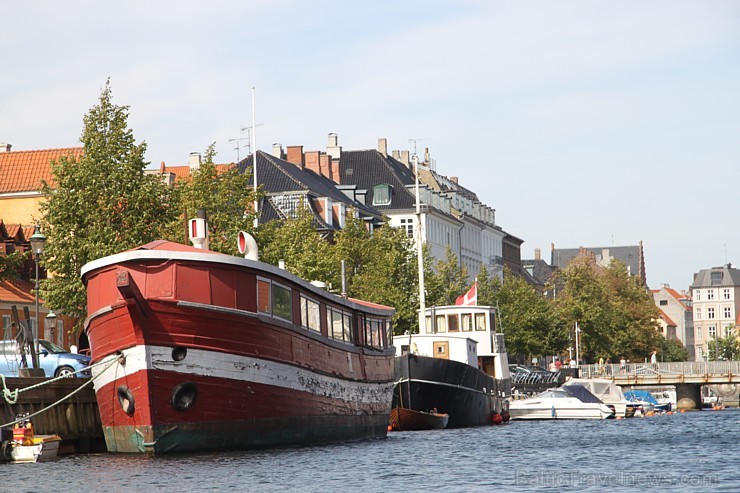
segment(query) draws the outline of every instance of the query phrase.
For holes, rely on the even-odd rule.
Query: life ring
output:
[[[183,411],[191,407],[194,403],[198,393],[196,385],[191,382],[182,382],[176,386],[172,393],[171,402],[172,405],[175,409]]]
[[[133,415],[135,408],[135,400],[133,394],[128,386],[122,385],[117,388],[117,397],[120,405],[123,411],[128,415]]]

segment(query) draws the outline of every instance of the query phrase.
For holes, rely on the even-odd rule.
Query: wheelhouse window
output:
[[[473,329],[473,318],[472,314],[468,313],[463,313],[465,314],[461,314],[461,329],[464,331],[472,331]]]
[[[301,325],[308,329],[320,332],[320,316],[319,303],[305,296],[301,295],[300,299],[301,311]]]
[[[478,331],[483,331],[487,330],[486,321],[486,314],[484,313],[476,313],[475,316],[475,330]],[[493,317],[493,314],[490,315]]]
[[[257,304],[258,312],[268,314],[288,321],[292,321],[292,298],[290,289],[275,283],[268,279],[257,279]]]
[[[459,327],[458,318],[456,314],[449,314],[447,317],[447,323],[449,331],[451,332],[455,331],[456,332],[460,330]]]
[[[327,306],[327,322],[329,334],[333,339],[350,343],[354,342],[352,326],[352,317],[350,313],[333,306]]]
[[[372,204],[373,206],[384,205],[389,205],[391,202],[392,186],[387,184],[378,184],[373,187],[373,195]]]
[[[446,317],[443,315],[436,315],[436,332],[438,333],[443,332],[447,332]]]

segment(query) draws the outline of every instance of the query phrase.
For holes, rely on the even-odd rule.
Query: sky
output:
[[[109,2],[71,0],[6,2],[0,12],[0,140],[20,150],[79,146],[83,117],[95,103],[109,78],[115,104],[129,106],[129,124],[138,142],[145,141],[150,166],[187,164],[188,155],[216,143],[216,162],[232,162],[247,155],[253,113],[256,126],[256,148],[270,152],[273,143],[304,146],[304,150],[326,150],[328,133],[336,133],[344,150],[377,148],[378,138],[387,138],[389,150],[429,151],[439,174],[458,177],[461,185],[475,192],[483,203],[496,209],[496,224],[523,241],[522,258],[532,258],[537,247],[549,263],[551,245],[561,248],[624,246],[643,242],[649,287],[655,289],[666,283],[678,290],[687,289],[698,270],[740,261],[740,2],[731,0],[521,1],[481,0],[361,0],[143,1]]]

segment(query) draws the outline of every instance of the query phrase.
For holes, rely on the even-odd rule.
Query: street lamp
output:
[[[39,312],[39,265],[40,257],[44,250],[46,238],[40,231],[40,226],[36,224],[33,235],[29,239],[34,258],[35,266],[35,306],[36,322],[33,328],[33,337],[34,351],[32,352],[34,368],[39,368],[38,363],[38,349],[39,351],[38,340]]]

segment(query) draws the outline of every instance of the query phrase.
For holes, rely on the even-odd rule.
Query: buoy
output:
[[[494,425],[499,425],[503,423],[503,419],[501,415],[497,413],[493,415],[492,420]]]
[[[621,420],[622,418],[622,416],[616,416],[617,421],[618,420]]]
[[[388,432],[389,430],[389,432],[393,430],[393,429],[392,425],[388,425],[387,430]]]

